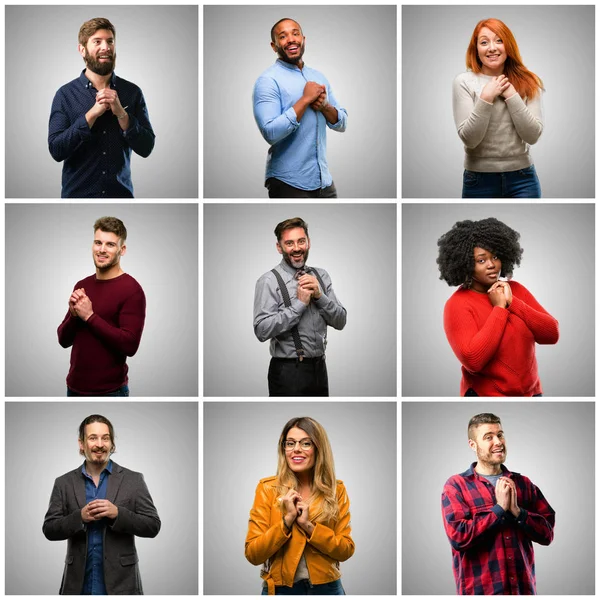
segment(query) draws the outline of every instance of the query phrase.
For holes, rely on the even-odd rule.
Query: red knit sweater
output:
[[[73,317],[69,310],[58,329],[58,338],[60,345],[66,348],[72,345],[71,364],[66,383],[70,389],[82,395],[102,395],[116,390],[128,383],[126,357],[134,355],[138,349],[144,325],[146,304],[144,292],[138,282],[128,274],[123,274],[115,278],[106,280],[98,280],[95,275],[86,278],[75,285],[74,289],[83,288],[91,301],[94,314],[86,321],[78,317]]]
[[[535,354],[535,342],[542,344],[555,344],[559,337],[558,323],[535,299],[525,287],[514,281],[509,281],[514,299],[508,309],[492,306],[487,295],[460,287],[447,301],[444,312],[444,327],[449,343],[462,365],[462,376],[459,395],[463,396],[470,387],[480,396],[531,396],[542,393]]]

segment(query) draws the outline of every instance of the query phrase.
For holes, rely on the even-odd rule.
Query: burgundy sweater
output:
[[[514,281],[509,281],[514,299],[508,309],[492,306],[487,295],[460,287],[447,301],[444,312],[444,327],[449,343],[462,365],[462,376],[459,395],[463,396],[470,387],[480,396],[532,396],[542,393],[535,353],[535,344],[556,344],[559,336],[558,322],[540,305],[525,287]]]
[[[146,303],[144,292],[138,282],[128,274],[123,274],[115,278],[107,280],[97,280],[95,275],[86,278],[75,285],[74,289],[83,288],[91,301],[94,314],[86,321],[67,313],[57,332],[60,345],[65,348],[72,346],[70,368],[66,381],[69,388],[73,391],[83,395],[101,395],[115,391],[128,383],[126,357],[134,355],[138,349],[144,327]]]

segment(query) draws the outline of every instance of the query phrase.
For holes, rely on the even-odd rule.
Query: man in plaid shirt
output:
[[[500,419],[491,413],[483,413],[473,417],[468,425],[469,446],[477,453],[477,460],[467,471],[451,477],[445,484],[442,496],[442,510],[445,529],[452,547],[453,567],[458,594],[498,594],[511,595],[536,594],[536,585],[533,541],[548,546],[553,539],[555,513],[539,489],[525,476],[508,470],[504,465],[507,449]]]

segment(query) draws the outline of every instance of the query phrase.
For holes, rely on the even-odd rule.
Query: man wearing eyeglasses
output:
[[[335,296],[329,274],[324,269],[307,266],[310,243],[307,223],[297,217],[280,222],[275,229],[276,248],[283,258],[275,268],[261,276],[256,284],[254,302],[254,332],[260,342],[270,340],[271,360],[268,375],[269,396],[329,396],[329,390],[325,356],[327,340],[327,325],[342,330],[346,323],[346,310]]]
[[[477,456],[477,461],[466,471],[449,479],[445,484],[442,497],[442,510],[445,529],[452,548],[454,574],[458,595],[536,595],[536,584],[533,542],[547,546],[553,541],[555,513],[538,487],[523,475],[510,471],[504,466],[507,450],[506,441],[499,417],[490,413],[482,413],[471,418],[468,427],[469,445]]]

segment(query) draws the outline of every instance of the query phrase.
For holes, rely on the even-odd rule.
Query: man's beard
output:
[[[114,70],[115,65],[116,61],[116,53],[111,53],[111,60],[105,62],[101,62],[93,56],[89,54],[86,47],[85,52],[84,60],[86,65],[90,70],[98,75],[103,76],[111,74]]]
[[[308,249],[303,252],[302,261],[294,263],[292,260],[291,255],[287,253],[284,253],[284,259],[292,268],[297,269],[304,268],[306,264],[308,257],[309,251]]]
[[[119,256],[115,256],[112,260],[108,261],[109,262],[101,263],[97,262],[97,259],[94,255],[94,263],[96,268],[101,271],[106,271],[117,265],[119,260]]]
[[[296,65],[300,62],[304,53],[305,47],[304,41],[298,46],[300,46],[298,54],[296,57],[290,58],[282,47],[276,44],[277,49],[277,53],[280,59],[287,63],[291,64]]]

